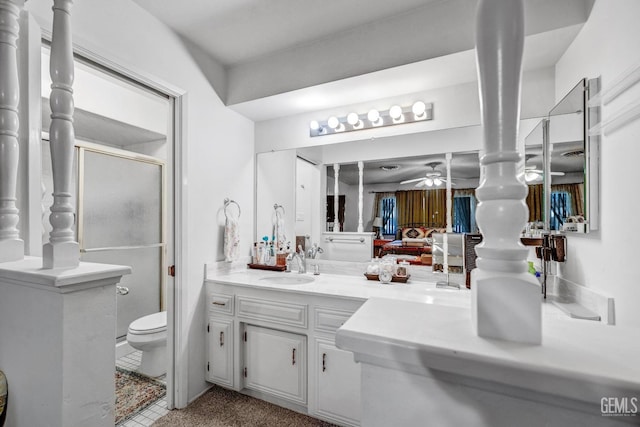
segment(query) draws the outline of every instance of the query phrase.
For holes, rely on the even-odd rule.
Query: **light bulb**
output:
[[[339,128],[338,127],[340,123],[337,117],[335,116],[331,116],[328,120],[327,125],[333,129]]]
[[[413,104],[412,108],[412,112],[413,112],[415,116],[421,116],[425,113],[426,109],[426,105],[423,101],[418,101]]]
[[[427,178],[426,180],[425,178],[425,182],[428,187],[429,187],[433,186],[434,182],[431,178]]]
[[[525,180],[528,182],[534,181],[539,178],[539,174],[535,172],[525,172]]]
[[[314,120],[310,122],[310,129],[316,131],[320,129],[320,125],[318,121]]]
[[[392,119],[397,120],[401,118],[402,114],[402,109],[400,106],[396,105],[395,105],[391,107],[389,111],[389,114]]]
[[[435,178],[433,181],[434,185],[438,186],[442,184],[442,180],[438,178]]]
[[[368,113],[367,116],[368,120],[373,123],[377,122],[379,120],[380,116],[379,112],[375,109],[371,109]]]
[[[351,112],[353,113],[349,113],[347,117],[347,121],[350,125],[354,126],[359,123],[360,120],[358,114]]]

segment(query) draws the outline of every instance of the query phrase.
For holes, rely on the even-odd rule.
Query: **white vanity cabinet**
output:
[[[316,392],[316,405],[314,415],[336,422],[352,425],[358,425],[361,418],[361,393],[360,389],[361,379],[361,367],[354,360],[353,353],[338,349],[332,340],[316,337],[314,349],[318,366],[315,370],[316,378],[315,384]]]
[[[220,319],[213,317],[209,317],[209,321],[207,329],[208,335],[208,355],[207,378],[208,381],[229,387],[233,387],[233,323],[232,319]]]
[[[354,362],[353,354],[336,348],[334,343],[336,331],[366,300],[322,294],[295,292],[279,289],[216,282],[207,280],[207,293],[209,324],[208,341],[208,364],[207,381],[343,426],[359,426],[361,416],[360,365]]]
[[[276,396],[302,405],[306,404],[307,393],[306,336],[258,326],[248,325],[244,329],[244,366],[243,371],[245,387]]]
[[[229,294],[209,293],[207,296],[207,316],[208,320],[207,329],[207,363],[206,380],[227,387],[233,387],[234,383],[234,325],[232,316],[234,313],[234,296]]]

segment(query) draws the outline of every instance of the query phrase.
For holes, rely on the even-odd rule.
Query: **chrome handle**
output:
[[[213,301],[212,304],[220,306],[226,306],[226,302]]]
[[[322,371],[325,372],[326,370],[326,353],[323,353],[322,356]]]
[[[295,365],[296,363],[295,354],[296,356],[296,350],[297,349],[293,348],[292,353],[292,365]]]
[[[119,295],[126,295],[129,293],[129,289],[127,287],[121,286],[116,286],[116,293]]]
[[[219,338],[220,346],[223,346],[224,344],[224,332],[222,331],[221,330]]]

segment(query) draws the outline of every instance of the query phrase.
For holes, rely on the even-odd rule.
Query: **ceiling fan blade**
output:
[[[426,183],[424,179],[423,179],[414,186],[416,187],[421,187],[425,186]]]
[[[550,172],[551,175],[560,176],[564,176],[565,174],[565,172]]]
[[[413,179],[402,181],[401,180],[400,184],[405,184],[413,182],[417,182],[418,181],[426,179],[423,177],[419,178]]]

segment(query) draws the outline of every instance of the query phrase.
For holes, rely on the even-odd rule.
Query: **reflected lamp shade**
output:
[[[382,218],[380,217],[376,217],[373,222],[373,227],[382,227],[383,225]]]

